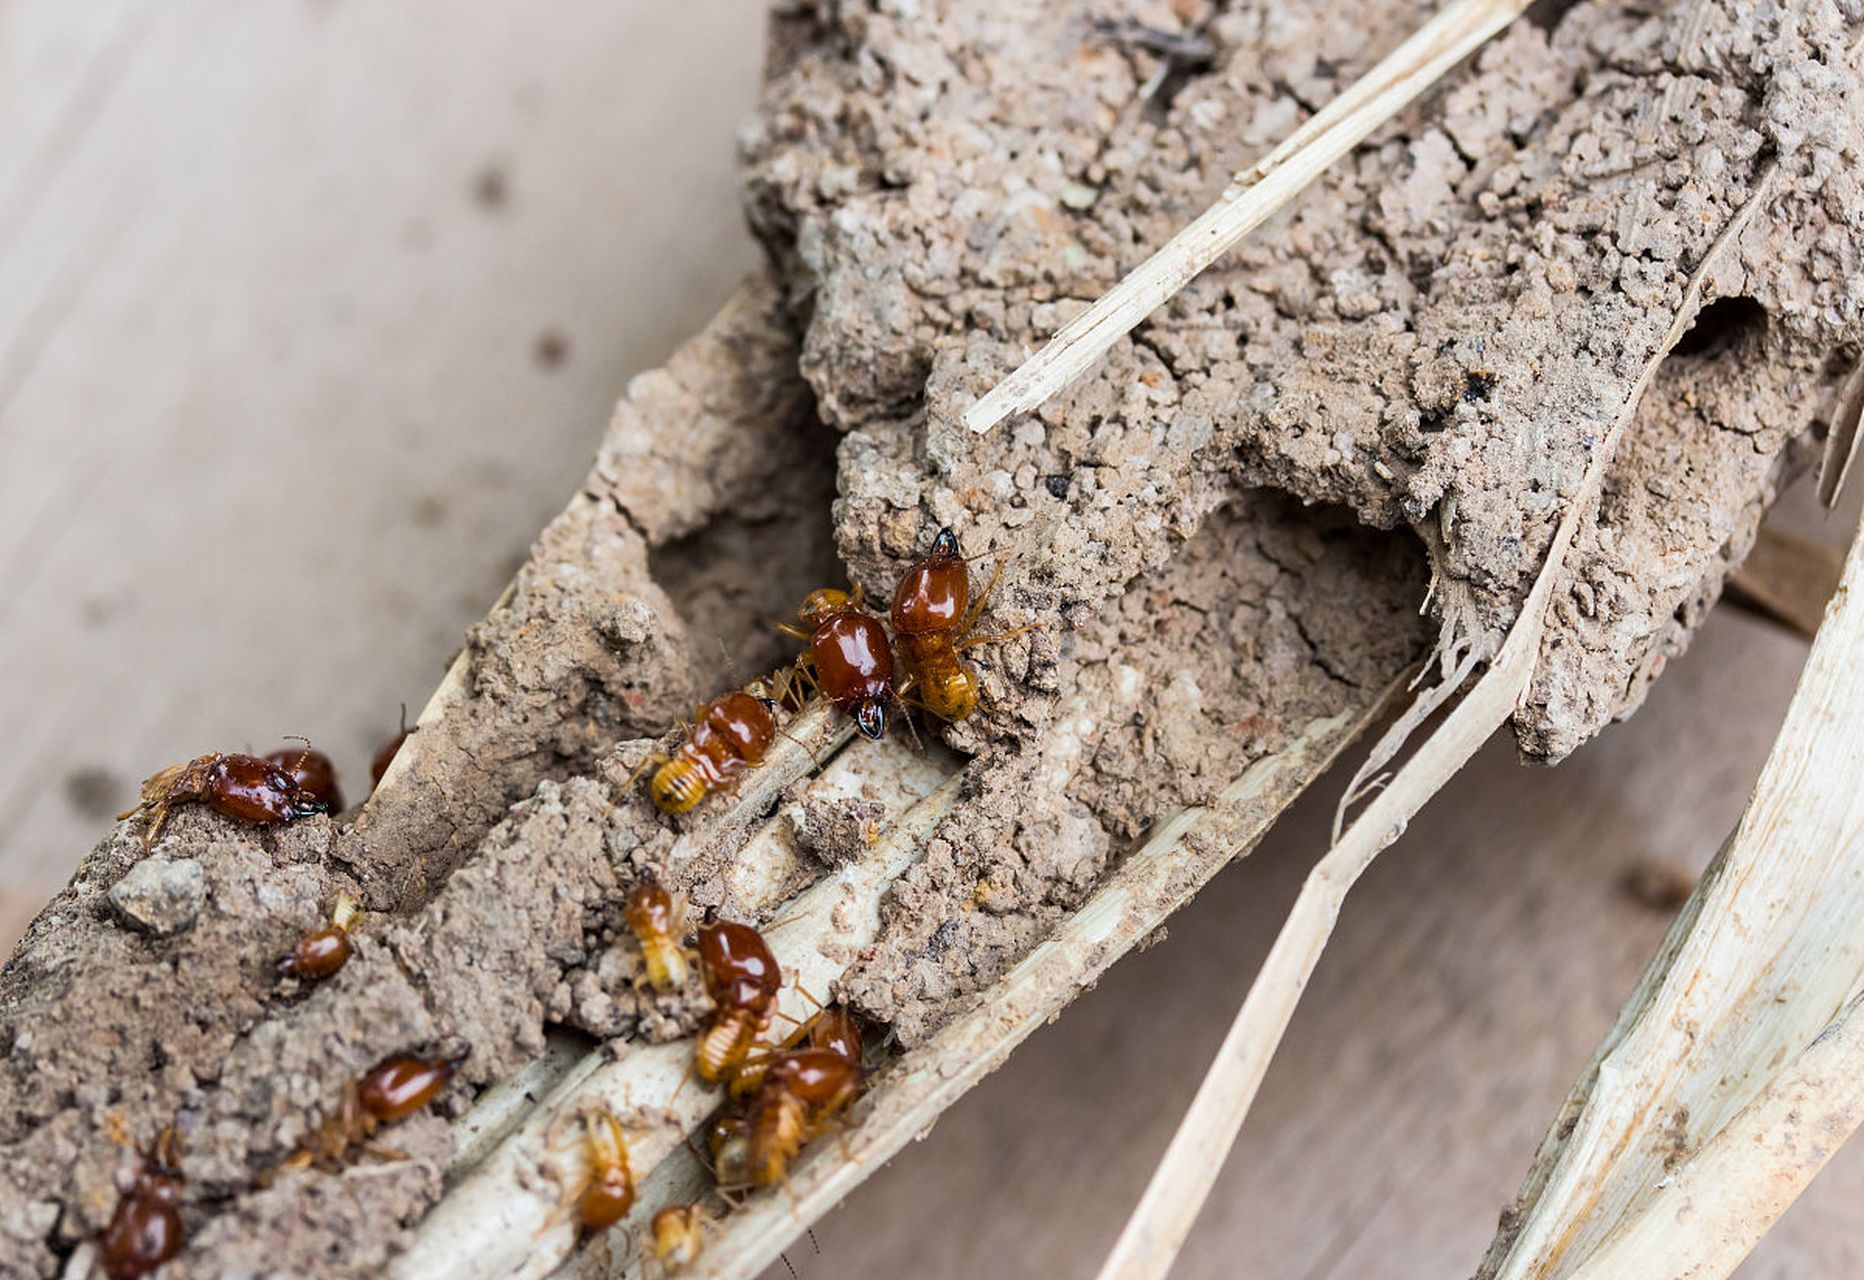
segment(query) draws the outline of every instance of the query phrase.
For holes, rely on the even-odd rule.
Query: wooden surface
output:
[[[299,732],[330,748],[354,787],[402,699],[418,705],[539,526],[569,497],[621,385],[709,315],[756,254],[739,229],[731,135],[754,90],[762,21],[748,0],[692,6],[244,0],[16,0],[0,10],[0,683],[0,931],[10,938],[152,768],[208,747],[268,746]],[[1626,892],[1627,870],[1695,871],[1727,833],[1772,738],[1805,648],[1782,631],[1723,610],[1639,715],[1557,770],[1523,769],[1498,742],[1433,805],[1357,890],[1177,1275],[1265,1280],[1404,1280],[1468,1275],[1557,1103],[1641,970],[1668,918]],[[1069,1276],[1091,1272],[1132,1204],[1326,829],[1336,777],[1248,862],[1222,875],[1152,951],[1130,959],[831,1218],[794,1262],[807,1278]],[[1844,1280],[1864,1274],[1864,1148],[1845,1151],[1742,1273],[1749,1280]]]
[[[313,0],[14,0],[0,5],[0,672],[0,937],[9,942],[150,771],[208,749],[272,748],[296,733],[331,751],[353,795],[404,700],[418,710],[469,626],[494,600],[534,535],[579,482],[626,377],[658,361],[721,304],[757,255],[740,228],[732,138],[755,93],[762,19],[756,0],[710,0],[704,5]]]

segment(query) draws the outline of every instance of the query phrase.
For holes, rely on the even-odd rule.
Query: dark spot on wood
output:
[[[533,358],[539,368],[548,371],[557,369],[567,360],[570,350],[569,338],[559,330],[553,327],[542,330],[533,343]]]
[[[489,212],[496,212],[506,207],[510,198],[509,179],[502,165],[497,162],[490,162],[481,168],[473,180],[471,190],[473,201],[481,208]]]
[[[65,777],[62,785],[65,798],[74,810],[84,817],[101,820],[110,818],[133,799],[132,791],[117,775],[99,766],[82,766],[69,772]]]

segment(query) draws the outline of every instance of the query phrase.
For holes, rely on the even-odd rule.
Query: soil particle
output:
[[[873,846],[888,817],[885,805],[864,797],[806,792],[802,799],[784,810],[793,835],[800,848],[831,867],[845,864],[860,858]]]
[[[206,899],[206,879],[200,863],[192,859],[149,858],[135,865],[108,892],[109,903],[129,926],[157,935],[173,935],[192,927]]]

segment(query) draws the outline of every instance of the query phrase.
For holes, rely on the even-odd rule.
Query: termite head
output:
[[[960,558],[960,553],[958,539],[956,534],[949,526],[940,529],[933,541],[929,555],[934,558]]]
[[[588,1181],[575,1202],[578,1224],[583,1234],[588,1235],[604,1230],[626,1215],[635,1200],[635,1188],[626,1143],[621,1124],[612,1113],[604,1110],[584,1116],[583,1155]]]
[[[650,1223],[651,1245],[655,1261],[667,1272],[677,1272],[694,1265],[703,1249],[703,1234],[710,1217],[700,1204],[665,1206],[654,1215]]]
[[[822,588],[809,592],[798,611],[799,618],[810,625],[818,625],[825,619],[850,607],[852,599],[847,592],[830,588]]]
[[[868,740],[879,741],[884,735],[886,724],[886,712],[884,704],[876,699],[859,704],[853,711],[852,715],[857,728]]]

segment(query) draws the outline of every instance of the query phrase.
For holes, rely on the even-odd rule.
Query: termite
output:
[[[839,1049],[807,1047],[780,1053],[769,1067],[762,1086],[749,1113],[749,1149],[750,1179],[753,1186],[764,1187],[787,1181],[788,1163],[857,1096],[865,1074],[858,1060],[853,1062]]]
[[[843,1006],[832,1005],[821,1009],[781,1045],[765,1054],[751,1056],[732,1078],[728,1087],[732,1098],[753,1098],[762,1087],[768,1068],[781,1053],[805,1042],[810,1047],[834,1051],[857,1068],[864,1066],[864,1052],[859,1029],[852,1014]]]
[[[250,755],[211,753],[162,770],[143,782],[138,805],[118,816],[118,821],[146,814],[145,846],[157,839],[174,805],[203,802],[220,814],[254,824],[277,824],[328,811],[327,803],[299,784],[289,771],[272,761]]]
[[[1001,573],[1001,563],[974,604],[969,600],[969,573],[954,530],[943,528],[937,534],[928,554],[909,568],[897,585],[890,616],[898,658],[904,674],[899,691],[946,721],[959,721],[974,713],[980,696],[977,674],[958,657],[962,650],[1014,636],[1027,628],[986,636],[970,635]]]
[[[748,926],[725,920],[700,926],[699,953],[706,990],[717,1008],[712,1021],[698,1042],[695,1067],[700,1077],[709,1082],[727,1081],[745,1061],[758,1035],[766,1028],[774,1011],[776,995],[781,986],[781,971],[760,934]]]
[[[778,627],[785,633],[809,642],[809,652],[798,660],[797,671],[813,682],[835,707],[852,717],[862,735],[877,741],[885,732],[887,704],[895,699],[893,657],[886,631],[879,619],[862,608],[860,591],[850,594],[836,589],[818,589],[806,597],[797,614],[804,628],[786,622]]]
[[[703,1250],[703,1236],[711,1217],[699,1203],[686,1205],[669,1205],[656,1212],[650,1223],[650,1247],[653,1259],[665,1274],[677,1273],[693,1265]]]
[[[151,1153],[142,1160],[132,1182],[123,1192],[100,1241],[102,1268],[112,1280],[139,1280],[177,1255],[184,1243],[184,1227],[178,1207],[185,1186],[178,1161],[178,1136],[171,1127],[160,1134]]]
[[[742,1106],[734,1104],[723,1109],[714,1116],[707,1129],[707,1145],[711,1155],[715,1179],[721,1187],[743,1187],[751,1184],[750,1127],[748,1111]]]
[[[378,1128],[413,1115],[431,1103],[447,1085],[471,1050],[465,1047],[441,1057],[402,1053],[383,1060],[358,1079],[348,1083],[338,1107],[313,1136],[309,1144],[287,1161],[287,1167],[301,1168],[319,1159],[330,1163],[340,1160],[354,1144],[371,1145],[369,1140]],[[376,1147],[378,1154],[394,1158],[400,1154]]]
[[[279,749],[264,758],[284,769],[298,784],[300,788],[324,803],[329,812],[340,812],[344,806],[334,767],[329,757],[305,744],[299,747]]]
[[[383,743],[378,749],[372,759],[371,769],[373,785],[378,786],[405,741],[416,729],[409,726],[406,720],[406,703],[401,703],[399,730],[397,734]]]
[[[774,700],[748,691],[731,691],[696,710],[692,730],[670,757],[666,757],[652,778],[650,790],[656,807],[669,814],[688,813],[711,792],[729,786],[746,770],[761,762],[778,734]]]
[[[334,975],[348,962],[355,948],[350,934],[361,914],[356,902],[345,895],[338,895],[328,924],[301,937],[289,953],[279,958],[276,967],[282,975],[317,982]]]
[[[625,1216],[633,1205],[636,1192],[625,1139],[620,1123],[612,1113],[602,1110],[584,1116],[583,1151],[588,1180],[575,1197],[575,1214],[579,1229],[585,1238],[603,1231]]]
[[[643,878],[630,892],[624,904],[623,914],[641,947],[647,984],[657,990],[672,991],[684,985],[688,972],[686,953],[680,938],[680,913],[672,896],[652,876]]]

